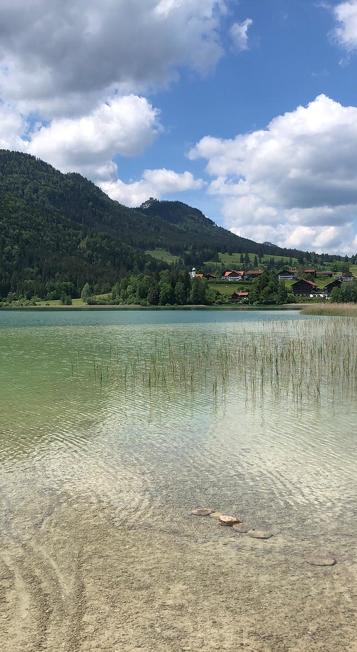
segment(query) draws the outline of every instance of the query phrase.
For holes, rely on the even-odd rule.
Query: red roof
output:
[[[240,292],[235,292],[232,296],[232,297],[241,298],[245,298],[249,296],[249,292],[247,291],[238,291]]]
[[[245,272],[243,271],[232,270],[228,270],[224,272],[224,276],[226,277],[233,276],[244,276]]]

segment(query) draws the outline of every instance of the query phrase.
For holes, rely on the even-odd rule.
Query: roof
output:
[[[311,281],[303,279],[300,279],[294,283],[292,287],[294,287],[296,285],[301,283],[306,284],[312,287],[312,288],[316,288],[317,287],[315,283]]]
[[[263,270],[248,270],[247,272],[247,276],[259,276],[263,274]]]
[[[314,268],[307,268],[302,271],[305,273],[316,273],[316,269]]]
[[[244,298],[249,296],[249,292],[247,291],[241,291],[233,293],[232,297],[235,297]]]
[[[224,272],[224,276],[227,277],[231,276],[232,275],[244,276],[245,272],[244,271],[232,270],[228,270]]]

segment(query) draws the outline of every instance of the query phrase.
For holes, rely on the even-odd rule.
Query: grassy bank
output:
[[[305,305],[302,310],[303,314],[309,315],[334,316],[344,316],[357,317],[357,304],[321,303],[316,304]]]

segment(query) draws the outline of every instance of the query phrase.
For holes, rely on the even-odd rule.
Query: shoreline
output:
[[[237,305],[233,304],[208,306],[204,305],[161,306],[120,305],[101,305],[68,305],[44,306],[46,305],[31,306],[6,306],[0,307],[0,311],[71,311],[189,311],[196,310],[205,311],[209,310],[216,311],[285,311],[291,310],[296,311],[300,311],[306,308],[306,304],[259,305]]]

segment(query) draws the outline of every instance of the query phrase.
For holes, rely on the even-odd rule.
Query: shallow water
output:
[[[0,312],[0,459],[1,463],[0,558],[0,648],[5,651],[184,650],[356,650],[356,587],[357,329],[355,320],[305,318],[296,312],[35,312]],[[238,515],[252,527],[272,530],[274,537],[265,543],[220,526],[212,519],[189,516],[192,507],[206,506]],[[310,567],[306,559],[323,549],[338,560],[333,568]]]

